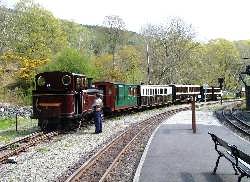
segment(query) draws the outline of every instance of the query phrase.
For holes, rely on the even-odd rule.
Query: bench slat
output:
[[[240,150],[238,150],[239,154],[239,156],[238,157],[250,166],[250,156],[249,155],[245,153]]]
[[[227,160],[231,162],[234,168],[236,167],[243,176],[245,176],[250,177],[250,156],[237,148],[236,146],[232,145],[231,145],[222,139],[218,137],[214,134],[209,132],[208,134],[210,134],[215,144],[215,150],[218,152],[219,156],[217,160],[215,169],[214,170],[214,175],[218,166],[218,162],[220,157],[222,156],[226,158]],[[225,150],[223,151],[221,147],[224,147]],[[220,147],[218,149],[218,146],[222,146]],[[241,177],[238,178],[241,179]],[[236,170],[235,171],[236,173]]]

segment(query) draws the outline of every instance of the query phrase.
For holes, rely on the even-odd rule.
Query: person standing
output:
[[[101,99],[101,97],[99,93],[96,93],[96,97],[92,107],[93,107],[94,115],[95,129],[95,133],[101,133],[102,131],[102,111],[103,103]]]

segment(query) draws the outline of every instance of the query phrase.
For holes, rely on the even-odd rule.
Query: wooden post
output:
[[[193,95],[192,106],[192,127],[193,133],[196,133],[196,125],[195,110],[195,95]]]
[[[17,132],[18,125],[17,121],[18,123],[18,115],[17,117],[18,114],[16,112],[16,130]]]

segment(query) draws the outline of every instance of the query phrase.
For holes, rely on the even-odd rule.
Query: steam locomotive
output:
[[[84,75],[67,72],[53,71],[55,72],[48,72],[40,73],[35,76],[35,81],[36,85],[35,90],[32,91],[33,113],[32,118],[38,119],[38,125],[43,129],[60,126],[71,125],[76,125],[90,118],[93,111],[92,108],[96,93],[99,93],[103,95],[103,101],[104,105],[103,110],[105,114],[110,114],[123,111],[155,107],[190,101],[193,95],[194,95],[201,100],[205,97],[204,89],[198,85],[143,85],[108,82],[96,82],[92,85],[92,79],[88,78]],[[221,91],[216,88],[212,88],[210,92],[207,93],[209,96],[207,100],[215,100],[221,96]]]

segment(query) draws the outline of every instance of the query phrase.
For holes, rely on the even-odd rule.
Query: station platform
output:
[[[216,117],[213,116],[212,112],[196,111],[197,125],[197,130],[194,135],[191,126],[191,111],[183,111],[166,120],[155,130],[148,143],[142,157],[134,178],[134,182],[212,182],[237,182],[238,176],[234,175],[234,171],[230,162],[224,158],[221,157],[216,176],[211,174],[215,165],[218,155],[214,148],[214,143],[208,133],[208,130],[229,143],[237,146],[241,150],[247,153],[250,153],[250,142],[243,139],[224,126],[220,124]],[[250,181],[250,178],[243,177],[242,182]]]

